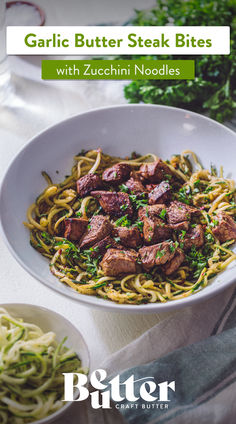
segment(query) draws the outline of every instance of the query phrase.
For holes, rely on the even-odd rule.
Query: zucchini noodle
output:
[[[4,309],[0,307],[0,423],[22,424],[27,423],[31,423],[40,419],[44,418],[62,408],[66,403],[62,401],[64,394],[64,381],[62,373],[69,372],[74,372],[87,373],[85,369],[81,368],[81,364],[80,360],[74,351],[65,347],[66,338],[58,345],[55,333],[51,332],[45,333],[36,325],[25,322],[21,319],[16,319],[12,316]]]
[[[78,178],[90,173],[96,173],[101,176],[104,170],[118,163],[128,163],[136,172],[142,164],[155,161],[159,158],[154,153],[141,156],[134,154],[129,158],[121,158],[110,156],[99,149],[81,153],[74,157],[75,163],[71,171],[71,175],[59,184],[54,184],[46,173],[47,186],[43,193],[39,195],[34,204],[29,207],[27,214],[28,222],[24,224],[30,229],[30,241],[33,247],[50,260],[50,270],[62,283],[66,284],[79,293],[98,296],[115,302],[131,304],[165,302],[186,297],[206,286],[211,278],[223,270],[236,259],[236,255],[229,247],[232,242],[220,243],[212,232],[215,216],[218,212],[222,211],[234,217],[236,213],[235,200],[235,182],[231,179],[224,178],[222,167],[219,176],[213,167],[210,171],[203,168],[194,152],[187,150],[165,162],[176,177],[176,181],[173,184],[173,198],[198,208],[200,212],[199,216],[193,218],[195,224],[201,224],[204,229],[205,242],[203,247],[186,255],[186,259],[170,280],[157,266],[149,273],[142,272],[138,274],[126,275],[122,278],[105,276],[100,265],[101,258],[92,260],[88,255],[88,251],[81,252],[78,247],[63,237],[61,227],[66,217],[75,216],[89,219],[95,214],[99,214],[101,210],[98,202],[90,194],[83,198],[79,197],[76,190],[76,182]]]

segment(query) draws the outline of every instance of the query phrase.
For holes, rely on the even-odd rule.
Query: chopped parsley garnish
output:
[[[205,232],[205,237],[208,242],[213,243],[214,243],[215,240],[214,239],[213,235],[211,233],[207,232]]]
[[[30,239],[30,244],[33,248],[37,249],[38,248],[42,248],[42,246],[40,242],[36,243],[38,244],[33,244],[35,243],[31,240]]]
[[[74,214],[78,217],[82,217],[82,212],[78,211]]]
[[[87,272],[91,275],[93,276],[97,274],[98,264],[100,262],[101,258],[101,256],[99,256],[96,258],[92,257],[92,254],[94,250],[95,249],[91,248],[83,251],[82,254],[86,258],[85,263]]]
[[[71,281],[76,284],[81,284],[84,285],[89,283],[87,281],[79,280],[81,281],[74,280],[72,279]]]
[[[92,289],[96,289],[101,287],[107,285],[107,280],[106,282],[98,283],[92,287],[90,288]]]
[[[199,188],[200,180],[199,178],[198,181],[197,179],[194,183],[194,187],[196,188]]]
[[[80,251],[73,243],[66,239],[63,239],[63,241],[59,241],[55,242],[54,246],[66,245],[70,246],[66,248],[65,251],[65,255],[69,262],[70,261],[77,261],[80,259],[79,256]]]
[[[128,204],[124,204],[120,206],[120,209],[124,211],[128,208]]]
[[[215,219],[214,218],[210,224],[211,227],[216,227],[218,224],[219,223],[218,220]]]
[[[207,193],[215,189],[213,188],[215,187],[209,186],[208,186],[204,191],[204,193]]]
[[[170,247],[170,252],[173,253],[176,249],[174,245],[172,244],[171,243],[169,249]]]
[[[133,206],[137,211],[140,207],[144,207],[147,206],[148,202],[148,200],[145,193],[141,193],[143,194],[137,195],[131,194],[129,197],[130,201],[131,200]]]
[[[123,216],[115,221],[115,225],[117,226],[130,227],[132,223],[130,219],[128,219],[128,215],[127,214]]]
[[[53,237],[52,237],[46,232],[42,232],[41,235],[42,239],[43,238],[46,245],[49,245],[53,243]]]
[[[119,190],[122,192],[126,192],[124,193],[128,192],[128,187],[124,184],[123,184],[119,186]]]
[[[185,186],[181,188],[180,189],[178,193],[178,200],[186,204],[190,204],[192,200],[192,196],[191,189],[189,186]]]
[[[186,232],[187,231],[183,230],[182,229],[180,237],[181,239],[182,240],[183,240],[186,234]]]
[[[134,224],[133,226],[136,227],[141,231],[143,230],[143,225],[144,225],[143,221],[139,220],[137,220]]]
[[[161,217],[159,218],[165,219],[166,213],[167,213],[166,209],[162,209],[162,210],[159,215]]]
[[[164,249],[160,251],[157,251],[156,256],[156,258],[160,258],[164,256],[166,252]]]
[[[189,252],[187,256],[186,254],[186,259],[192,271],[194,279],[195,278],[199,278],[200,275],[203,269],[203,268],[207,267],[208,263],[208,257],[203,255],[200,251],[197,250],[195,246],[192,246],[190,251]]]

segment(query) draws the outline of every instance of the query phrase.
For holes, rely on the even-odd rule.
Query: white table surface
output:
[[[10,57],[10,64],[13,71],[13,82],[16,94],[4,105],[0,106],[0,177],[1,179],[11,159],[22,146],[32,137],[47,127],[63,119],[89,109],[102,106],[125,103],[122,91],[123,83],[110,81],[62,81],[50,82],[42,81],[40,75],[41,57]],[[49,290],[25,272],[12,257],[2,240],[0,240],[0,303],[32,303],[44,306],[59,312],[74,323],[82,333],[88,345],[92,361],[92,368],[96,367],[109,355],[127,344],[163,318],[156,314],[148,315],[141,315],[115,314],[91,309],[83,306]],[[60,0],[37,0],[39,4],[45,9],[47,17],[47,24],[58,25],[92,24],[103,22],[121,22],[127,19],[132,13],[133,7],[142,8],[143,0],[133,0],[121,2],[114,0],[104,0],[100,2],[93,0],[68,1]],[[145,7],[152,4],[153,0],[146,0]]]

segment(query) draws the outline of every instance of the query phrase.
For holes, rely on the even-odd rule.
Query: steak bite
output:
[[[216,217],[218,222],[215,228],[212,229],[213,234],[218,238],[221,243],[223,243],[227,241],[232,239],[236,240],[236,223],[232,217],[224,212],[219,212]]]
[[[120,239],[120,243],[124,246],[132,248],[136,248],[141,245],[142,241],[142,238],[140,232],[137,227],[133,227],[129,228],[125,227],[117,227],[116,229],[116,233],[117,235]]]
[[[158,185],[150,192],[148,196],[149,198],[149,203],[150,205],[157,204],[161,204],[165,203],[169,201],[171,196],[171,187],[169,183],[165,181],[163,181]]]
[[[185,256],[183,252],[180,248],[177,248],[175,252],[174,257],[164,264],[162,267],[163,272],[167,275],[170,275],[176,271],[180,266],[184,260],[185,258]]]
[[[158,204],[156,205],[149,205],[139,208],[138,212],[138,216],[140,220],[143,220],[145,216],[146,217],[159,217],[163,210],[165,211],[166,210],[166,206],[163,204]]]
[[[86,229],[88,224],[88,220],[87,219],[79,218],[66,218],[64,221],[65,226],[65,230],[64,237],[72,241],[79,241],[84,233]]]
[[[176,249],[175,244],[172,242],[163,241],[165,242],[160,243],[150,246],[146,246],[139,249],[139,253],[143,268],[147,271],[151,270],[155,265],[163,265],[174,257]]]
[[[123,163],[119,163],[107,169],[103,172],[102,177],[103,181],[110,184],[120,184],[125,181],[129,177],[131,170],[131,169],[130,165]]]
[[[179,223],[185,221],[190,221],[191,217],[192,213],[193,214],[199,213],[199,210],[197,208],[193,207],[181,202],[177,201],[173,201],[167,209],[167,215],[168,223],[170,224],[174,224]]]
[[[154,244],[161,241],[166,240],[170,238],[172,232],[168,225],[160,218],[154,217],[147,217],[145,216],[143,220],[144,223],[143,228],[144,240],[146,244]]]
[[[113,229],[113,227],[108,217],[100,215],[95,215],[91,220],[86,232],[85,233],[80,242],[80,248],[87,248],[92,246],[99,241],[103,239],[111,233]]]
[[[190,222],[188,221],[184,221],[174,224],[169,224],[169,227],[173,230],[178,232],[181,231],[188,231],[190,224]]]
[[[134,171],[132,171],[130,177],[130,178],[125,184],[128,188],[130,193],[137,195],[147,192],[144,186],[141,181],[140,176]]]
[[[137,262],[138,256],[137,252],[130,250],[119,250],[111,248],[112,249],[108,249],[101,262],[101,266],[103,271],[106,276],[118,276],[122,274],[135,274],[138,270],[138,266]]]
[[[87,174],[77,180],[77,191],[79,195],[79,196],[83,197],[87,195],[90,191],[104,187],[101,179],[98,174],[94,174],[90,173],[92,174]]]
[[[144,180],[151,183],[159,183],[163,181],[168,179],[169,180],[173,179],[173,174],[168,165],[164,163],[161,159],[156,160],[158,161],[148,163],[144,163],[139,169],[139,173]]]
[[[96,258],[101,255],[102,256],[104,255],[109,248],[113,248],[122,249],[123,246],[115,241],[112,237],[108,236],[103,239],[99,241],[89,249],[91,249],[91,258]]]
[[[195,226],[197,227],[191,228],[187,233],[184,229],[182,232],[183,233],[179,235],[178,239],[180,243],[183,243],[183,249],[185,250],[189,250],[193,246],[197,247],[195,248],[200,248],[204,243],[204,233],[202,225],[199,224]]]
[[[94,197],[99,201],[100,205],[106,213],[112,216],[116,216],[119,217],[123,215],[128,215],[130,218],[133,214],[133,210],[132,207],[131,202],[127,193],[119,192],[97,191],[94,191],[90,193],[92,194],[90,195]]]

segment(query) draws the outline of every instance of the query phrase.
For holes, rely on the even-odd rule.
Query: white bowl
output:
[[[139,312],[162,312],[187,306],[201,300],[211,297],[227,287],[235,281],[235,270],[230,267],[218,276],[204,289],[187,298],[168,302],[142,305],[120,305],[110,301],[91,296],[79,294],[69,287],[61,283],[50,273],[48,261],[29,245],[29,231],[21,224],[25,220],[28,206],[35,201],[36,196],[45,189],[45,183],[41,175],[42,170],[48,171],[54,182],[62,181],[65,175],[69,173],[73,163],[73,156],[83,148],[88,149],[100,147],[108,154],[124,156],[134,151],[142,153],[153,152],[165,159],[185,149],[190,149],[196,152],[204,166],[208,168],[212,162],[216,167],[224,166],[225,175],[236,179],[235,159],[236,155],[236,138],[235,133],[215,121],[194,113],[184,110],[170,107],[147,105],[128,105],[100,109],[87,112],[71,118],[48,129],[31,140],[18,154],[9,167],[2,184],[0,196],[0,212],[1,224],[7,245],[12,253],[18,261],[30,274],[50,288],[77,301],[94,307],[98,307],[112,311]]]
[[[26,322],[33,323],[39,326],[44,332],[53,331],[56,335],[56,341],[61,342],[67,336],[66,346],[73,349],[80,359],[82,366],[89,369],[90,362],[88,349],[83,337],[81,334],[69,321],[59,314],[51,310],[39,306],[28,304],[19,304],[0,304],[0,307],[5,309],[16,318],[22,318]],[[73,402],[67,402],[62,408],[49,416],[33,422],[33,424],[47,424],[55,421],[65,413],[73,404]]]

